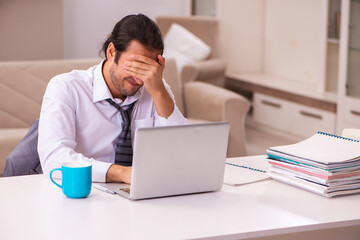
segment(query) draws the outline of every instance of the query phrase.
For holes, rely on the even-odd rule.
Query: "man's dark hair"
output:
[[[135,40],[151,50],[160,50],[162,55],[164,45],[161,33],[158,27],[155,22],[148,17],[142,14],[136,15],[129,15],[123,18],[115,25],[113,30],[106,40],[103,44],[101,51],[105,54],[105,58],[107,59],[106,53],[108,46],[112,41],[117,51],[115,57],[115,63],[117,63],[122,52],[126,50],[132,40]]]

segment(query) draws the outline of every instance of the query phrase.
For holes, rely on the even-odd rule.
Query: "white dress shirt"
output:
[[[136,101],[131,116],[131,129],[132,139],[137,128],[145,127],[177,125],[187,124],[187,120],[182,115],[175,104],[173,113],[167,119],[159,116],[156,112],[152,97],[143,86],[135,95],[128,97],[123,101],[119,99],[113,99],[102,74],[102,63],[86,70],[77,70],[56,76],[50,80],[43,99],[40,117],[39,128],[38,151],[44,175],[48,176],[52,169],[61,167],[62,163],[69,161],[86,161],[92,163],[92,179],[96,182],[105,182],[108,169],[115,160],[115,142],[121,131],[122,118],[120,112],[105,99],[111,98],[121,106],[128,105]],[[169,87],[163,78],[164,85],[174,101],[175,99]],[[62,177],[59,173],[54,177]]]

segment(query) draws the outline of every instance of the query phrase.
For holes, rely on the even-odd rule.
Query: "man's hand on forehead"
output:
[[[174,110],[174,103],[171,97],[166,89],[162,80],[162,76],[165,65],[165,58],[160,55],[157,55],[157,59],[155,60],[145,56],[135,54],[131,54],[130,58],[124,62],[124,71],[132,77],[138,82],[143,82],[145,88],[149,93],[152,97],[154,101],[155,108],[159,116],[167,118],[171,115]]]
[[[165,59],[161,55],[157,55],[157,61],[151,58],[141,55],[135,54],[131,54],[130,58],[125,61],[123,66],[125,73],[126,73],[133,77],[138,84],[144,83],[145,88],[151,93],[151,91],[155,91],[159,89],[159,88],[163,88],[162,78],[162,74],[165,66]]]
[[[129,59],[127,60],[131,61],[138,62],[146,64],[151,64],[155,63],[160,64],[159,54],[157,57],[157,59],[153,59],[142,55],[136,54],[131,54]]]

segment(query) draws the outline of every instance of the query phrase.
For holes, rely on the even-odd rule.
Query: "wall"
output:
[[[220,22],[220,46],[221,52],[218,54],[227,62],[227,72],[262,72],[263,44],[264,20],[264,0],[217,0],[217,16]]]
[[[63,53],[62,31],[62,0],[33,0],[29,1],[23,0],[0,0],[0,61],[30,60],[45,59],[53,59],[62,58]]]
[[[98,57],[98,53],[101,44],[117,22],[126,15],[134,13],[143,13],[154,19],[159,15],[185,15],[189,10],[189,2],[182,0],[174,0],[170,1],[164,0],[105,0],[101,1],[95,0],[33,0],[29,1],[23,0],[0,0],[0,61],[33,60],[71,58],[93,58]]]
[[[107,34],[109,34],[116,23],[123,17],[129,14],[138,13],[143,13],[153,19],[159,15],[184,15],[186,11],[186,2],[182,0],[174,0],[170,1],[164,0],[104,0],[100,1],[92,0],[63,0],[64,8],[64,33],[63,37],[64,47],[64,58],[90,58],[97,57],[101,44],[106,38]]]

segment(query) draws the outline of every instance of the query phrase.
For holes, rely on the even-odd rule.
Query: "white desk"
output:
[[[84,199],[70,199],[64,196],[59,188],[42,175],[17,177],[0,178],[0,239],[77,239],[190,239],[194,238],[233,239],[239,239],[259,237],[268,237],[279,234],[286,234],[351,226],[360,226],[360,195],[349,196],[329,199],[271,180],[263,181],[236,187],[226,186],[219,192],[137,201],[132,201],[116,195],[112,195],[93,189],[89,197]],[[250,159],[261,163],[265,161],[265,156],[255,156]],[[350,228],[357,231],[359,227]],[[242,158],[237,159],[240,163]]]

